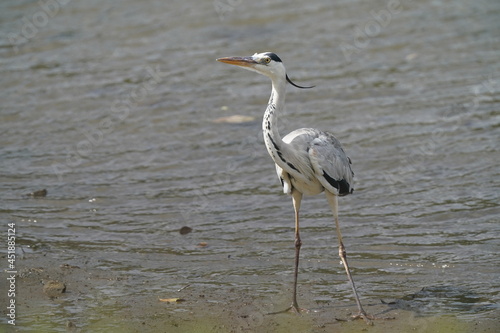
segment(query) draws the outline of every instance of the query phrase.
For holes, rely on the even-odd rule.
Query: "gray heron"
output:
[[[339,245],[339,255],[345,269],[354,294],[358,309],[358,313],[354,318],[363,318],[367,323],[371,323],[372,316],[368,315],[363,308],[358,295],[347,261],[345,247],[342,240],[338,216],[338,197],[351,194],[354,174],[351,168],[351,161],[344,151],[339,141],[330,133],[311,128],[296,129],[281,139],[278,129],[278,115],[284,108],[285,104],[286,82],[298,88],[313,88],[300,86],[291,81],[287,74],[282,61],[275,53],[265,52],[246,57],[226,57],[217,59],[217,61],[241,67],[264,75],[270,78],[272,82],[272,92],[263,117],[262,127],[265,145],[276,166],[276,171],[282,184],[284,193],[291,195],[295,214],[295,253],[294,276],[292,303],[285,311],[291,310],[299,313],[304,310],[299,307],[297,300],[297,284],[300,249],[302,244],[300,236],[299,223],[299,211],[303,195],[317,195],[324,191],[328,202],[333,213]]]

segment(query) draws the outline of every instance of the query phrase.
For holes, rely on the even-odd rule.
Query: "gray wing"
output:
[[[354,174],[351,168],[351,162],[349,158],[345,153],[340,143],[331,133],[318,131],[317,135],[310,143],[308,154],[317,178],[326,189],[341,196],[352,193],[353,178]]]

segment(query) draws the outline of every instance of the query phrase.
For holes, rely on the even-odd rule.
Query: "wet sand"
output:
[[[16,278],[18,293],[16,327],[9,325],[10,331],[48,332],[55,331],[82,332],[170,332],[175,333],[274,332],[434,332],[483,333],[496,332],[500,326],[500,321],[478,317],[458,318],[454,316],[419,316],[413,312],[392,307],[377,300],[365,304],[367,312],[378,317],[373,326],[368,326],[361,320],[350,320],[350,314],[356,310],[355,303],[321,304],[313,305],[309,312],[298,315],[293,313],[269,314],[280,306],[286,307],[288,295],[274,296],[265,300],[240,288],[205,289],[187,280],[184,287],[174,291],[166,284],[164,293],[135,293],[132,289],[129,295],[109,296],[106,291],[121,284],[132,283],[129,276],[118,276],[108,270],[102,270],[75,259],[70,262],[59,262],[44,255],[34,253],[20,260],[21,268]],[[48,281],[63,282],[67,289],[57,297],[50,297],[43,288]],[[301,293],[300,297],[307,303],[307,296]],[[79,313],[78,308],[93,309]],[[178,299],[167,303],[168,298]]]

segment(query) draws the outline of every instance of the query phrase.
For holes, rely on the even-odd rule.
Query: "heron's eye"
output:
[[[271,62],[271,58],[267,57],[265,59],[264,57],[264,62],[267,64]]]

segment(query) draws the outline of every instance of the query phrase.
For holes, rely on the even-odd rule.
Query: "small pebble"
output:
[[[185,235],[191,232],[192,232],[193,229],[187,226],[183,226],[179,231],[181,235]]]
[[[44,285],[43,289],[44,293],[48,296],[52,298],[58,297],[63,293],[66,291],[66,285],[63,283],[58,281],[52,280],[48,280]]]

